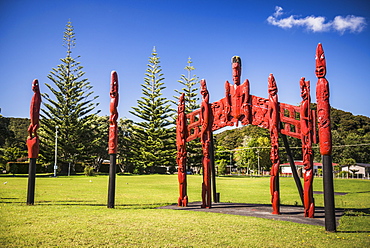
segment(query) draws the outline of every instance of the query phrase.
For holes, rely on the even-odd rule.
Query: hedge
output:
[[[29,164],[29,162],[8,162],[6,165],[6,169],[7,173],[18,174],[28,174]],[[36,173],[45,173],[47,172],[47,168],[42,166],[42,164],[38,163],[36,163]]]

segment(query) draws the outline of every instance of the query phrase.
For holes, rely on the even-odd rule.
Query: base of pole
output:
[[[108,200],[107,207],[110,208],[114,208],[115,202],[115,197],[116,171],[116,154],[110,154],[110,159],[109,176],[108,195]]]
[[[30,158],[29,165],[28,182],[27,201],[27,205],[34,205],[35,184],[36,165],[36,158]]]
[[[332,159],[331,155],[322,155],[323,173],[324,195],[325,220],[325,230],[329,232],[336,232],[336,228],[335,207],[334,196],[333,175]]]

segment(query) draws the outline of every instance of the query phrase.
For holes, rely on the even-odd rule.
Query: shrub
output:
[[[341,171],[337,174],[339,178],[340,177],[345,177],[346,179],[348,172],[349,171]]]
[[[6,171],[13,174],[13,175],[17,173],[18,173],[18,165],[15,163],[7,163],[6,166]]]
[[[87,176],[95,176],[95,172],[93,167],[88,165],[86,165],[84,169],[84,174]]]
[[[6,165],[6,170],[8,173],[17,174],[28,174],[29,166],[29,162],[8,162]],[[46,171],[46,167],[43,167],[40,163],[36,163],[36,173],[45,173]]]

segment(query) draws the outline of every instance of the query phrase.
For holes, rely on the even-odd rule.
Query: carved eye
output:
[[[319,59],[318,58],[315,54],[315,60]]]
[[[325,59],[325,57],[323,53],[321,56],[321,59]]]

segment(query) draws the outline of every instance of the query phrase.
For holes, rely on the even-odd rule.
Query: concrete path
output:
[[[167,206],[159,207],[159,209],[169,209],[187,211],[199,211],[217,213],[238,215],[245,216],[250,216],[269,219],[294,222],[304,224],[314,225],[325,226],[325,212],[323,207],[317,207],[315,210],[315,218],[308,218],[304,217],[303,212],[303,206],[290,206],[284,205],[280,206],[280,210],[281,214],[277,215],[271,214],[272,210],[271,205],[261,204],[232,203],[212,203],[212,208],[208,209],[204,208],[201,208],[201,202],[192,202],[186,207],[179,207],[176,205],[171,205]],[[339,224],[339,219],[343,214],[343,209],[336,209],[336,215],[337,227]]]

